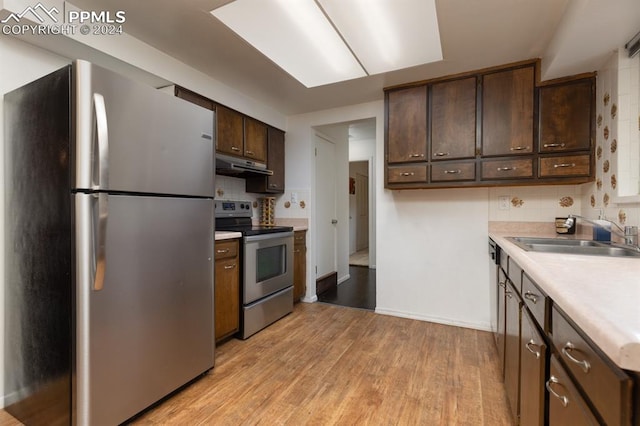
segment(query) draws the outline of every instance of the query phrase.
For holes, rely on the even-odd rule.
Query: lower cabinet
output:
[[[505,303],[506,323],[505,346],[504,381],[512,416],[516,423],[519,416],[520,382],[520,320],[522,303],[519,295],[512,282],[509,280],[507,286]]]
[[[548,354],[548,347],[543,336],[539,332],[534,320],[527,308],[523,308],[521,318],[521,334],[520,345],[521,363],[520,386],[520,426],[541,426],[545,424],[545,382]]]
[[[306,294],[306,231],[294,231],[294,287],[293,292],[294,302],[298,301]]]
[[[215,340],[217,342],[236,333],[239,329],[240,289],[239,285],[240,281],[239,272],[239,244],[238,240],[223,240],[215,242],[215,274],[214,297],[214,318]]]
[[[619,426],[640,426],[640,375],[622,370],[609,359],[527,274],[509,256],[507,274],[499,268],[498,339],[498,355],[503,367],[505,390],[515,424],[530,426],[549,425],[553,426],[605,424]],[[504,318],[504,333],[500,333],[501,318]]]

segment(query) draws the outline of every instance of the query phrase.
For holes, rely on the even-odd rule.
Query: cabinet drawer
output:
[[[238,253],[238,240],[230,240],[228,241],[220,241],[215,243],[215,260],[226,258],[236,257]]]
[[[549,303],[547,295],[541,290],[537,286],[524,272],[522,280],[522,297],[525,304],[538,324],[545,332],[549,331]]]
[[[546,383],[546,389],[548,393],[548,399],[549,425],[598,425],[599,423],[580,394],[556,357],[553,354],[550,358],[550,376]]]
[[[388,183],[399,183],[422,182],[427,182],[427,165],[426,165],[412,166],[388,167]]]
[[[294,246],[305,246],[306,244],[306,231],[295,231],[294,234]]]
[[[517,160],[483,160],[482,167],[482,180],[519,178],[533,178],[533,159],[521,159]]]
[[[590,156],[586,154],[584,155],[565,156],[557,157],[548,157],[539,159],[539,177],[548,177],[581,176],[589,176],[590,172]]]
[[[631,421],[632,393],[631,395],[632,381],[625,373],[614,365],[589,342],[580,333],[564,316],[554,305],[552,312],[552,339],[559,356],[602,418],[609,425],[628,425]]]
[[[432,164],[431,177],[432,182],[452,181],[475,180],[475,163],[439,163],[437,164]]]

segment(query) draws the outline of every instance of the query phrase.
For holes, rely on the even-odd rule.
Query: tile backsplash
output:
[[[551,186],[529,186],[497,187],[489,189],[489,221],[518,222],[553,222],[555,217],[565,217],[569,214],[581,214],[582,204],[582,188],[578,185],[555,185]]]

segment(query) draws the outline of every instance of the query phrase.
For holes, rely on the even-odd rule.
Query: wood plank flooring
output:
[[[218,347],[216,365],[213,371],[134,420],[133,425],[356,425],[511,425],[511,421],[499,372],[493,338],[490,333],[376,314],[367,311],[317,303],[312,304],[298,303],[293,313],[245,341],[231,340]],[[0,424],[15,425],[20,423],[4,423],[7,413],[1,413]]]
[[[318,301],[343,306],[371,310],[375,310],[376,296],[376,270],[360,266],[349,266],[349,270],[350,278],[334,287],[330,288],[322,293],[318,295]]]

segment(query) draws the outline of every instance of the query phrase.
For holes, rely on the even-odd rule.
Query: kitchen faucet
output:
[[[606,219],[601,219],[614,225],[619,231],[614,230],[616,229],[607,228],[598,222],[579,215],[569,214],[563,225],[564,228],[569,228],[573,226],[577,218],[579,218],[591,224],[608,232],[612,232],[616,235],[624,239],[624,244],[628,245],[640,250],[640,246],[638,244],[638,226],[625,226],[623,230],[618,224],[613,221]]]

